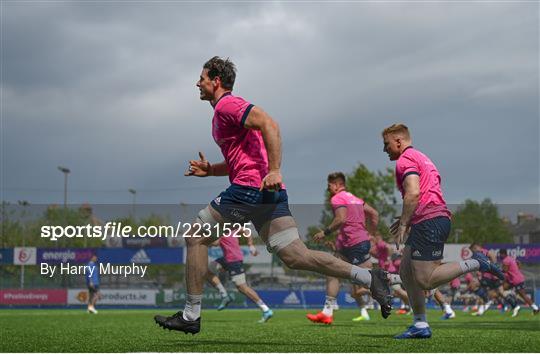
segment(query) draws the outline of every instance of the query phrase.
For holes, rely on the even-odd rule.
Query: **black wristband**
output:
[[[327,236],[331,234],[333,232],[329,229],[331,228],[326,227],[323,232],[324,232],[324,235]]]

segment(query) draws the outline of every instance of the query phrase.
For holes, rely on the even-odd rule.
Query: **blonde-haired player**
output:
[[[444,246],[451,228],[451,214],[446,205],[441,188],[441,177],[435,165],[426,155],[414,148],[408,127],[403,124],[393,124],[382,131],[384,150],[391,161],[396,161],[395,173],[397,186],[403,197],[402,215],[390,228],[397,245],[405,243],[400,273],[403,284],[407,292],[414,316],[414,323],[403,333],[395,337],[396,339],[429,338],[432,334],[426,318],[424,291],[434,289],[465,273],[478,270],[490,272],[502,279],[504,276],[499,268],[488,260],[483,254],[474,254],[473,259],[442,264]]]

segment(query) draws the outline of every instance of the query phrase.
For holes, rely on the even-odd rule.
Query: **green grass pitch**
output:
[[[203,312],[202,332],[194,336],[161,329],[153,320],[153,314],[173,314],[171,310],[156,309],[152,310],[102,310],[96,315],[87,314],[84,310],[0,310],[0,352],[180,352],[184,351],[193,352],[536,352],[540,351],[540,316],[533,316],[530,310],[524,311],[516,318],[511,318],[508,313],[502,314],[495,310],[477,318],[458,310],[457,318],[446,321],[440,320],[440,311],[429,311],[428,317],[434,334],[431,339],[399,341],[391,338],[410,324],[411,316],[393,314],[386,321],[375,311],[370,311],[373,320],[366,322],[352,322],[351,318],[357,315],[357,310],[340,310],[335,313],[334,324],[328,326],[310,323],[305,317],[306,310],[275,310],[275,316],[266,324],[257,324],[261,312],[254,310],[227,310],[220,312],[211,309]]]

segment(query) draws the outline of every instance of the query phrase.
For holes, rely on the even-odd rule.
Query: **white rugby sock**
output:
[[[444,303],[443,306],[444,312],[448,314],[451,314],[453,311],[451,307],[448,303]]]
[[[216,287],[220,294],[222,298],[227,297],[228,294],[226,289],[224,287],[222,283],[219,283]]]
[[[486,305],[480,305],[478,310],[478,314],[482,315],[487,309],[485,306]]]
[[[183,318],[186,320],[191,321],[197,320],[200,316],[202,299],[203,295],[195,295],[187,294],[186,298],[186,302],[183,314]]]
[[[425,313],[422,313],[418,315],[415,314],[414,317],[414,326],[417,328],[425,328],[429,327],[429,324],[427,322]]]
[[[429,327],[429,325],[427,321],[426,316],[425,314],[415,314],[414,317],[414,326],[418,328],[425,328]]]
[[[265,312],[269,310],[269,307],[261,300],[260,300],[256,303],[262,311]]]
[[[459,263],[461,270],[465,273],[466,273],[479,270],[480,266],[480,264],[477,260],[473,259],[467,259],[469,260],[460,261]]]
[[[333,312],[335,303],[336,303],[336,299],[335,297],[327,296],[326,297],[322,313],[327,316],[333,316]]]
[[[414,325],[417,328],[428,328],[429,326],[428,322],[422,321],[417,321],[419,322],[415,322]]]
[[[371,276],[372,278],[371,272],[366,269],[358,267],[359,266],[352,265],[351,272],[351,280],[355,283],[360,283],[360,284],[368,287],[368,289],[371,285]]]
[[[361,311],[361,316],[365,318],[369,318],[370,317],[367,311],[366,307],[362,307],[360,313]]]

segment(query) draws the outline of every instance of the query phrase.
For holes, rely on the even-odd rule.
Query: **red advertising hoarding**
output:
[[[0,305],[65,305],[67,302],[67,289],[43,289],[21,290],[14,289],[12,290],[8,289],[6,290],[0,290]]]

